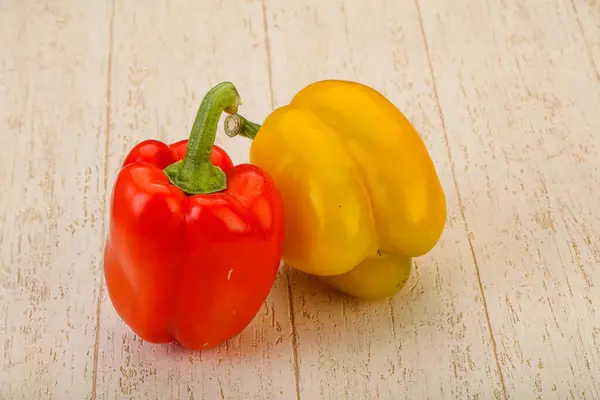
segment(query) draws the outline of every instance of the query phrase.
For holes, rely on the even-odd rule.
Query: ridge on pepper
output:
[[[285,215],[285,237],[283,260],[289,265],[308,274],[316,275],[341,291],[360,298],[371,299],[392,296],[402,289],[410,274],[413,258],[426,254],[435,246],[441,236],[446,221],[446,199],[432,160],[419,134],[401,112],[379,92],[361,83],[339,80],[325,80],[310,84],[295,95],[290,103],[275,110],[259,125],[238,114],[229,115],[225,122],[226,133],[232,137],[238,135],[251,138],[250,162],[267,171],[273,178],[282,196]]]

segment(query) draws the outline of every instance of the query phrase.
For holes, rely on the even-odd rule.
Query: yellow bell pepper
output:
[[[285,241],[283,259],[289,265],[304,272],[319,276],[334,287],[353,296],[370,299],[394,295],[403,287],[409,276],[413,258],[425,254],[436,245],[444,228],[446,217],[446,201],[434,165],[422,140],[411,124],[393,104],[376,90],[357,82],[328,80],[313,83],[300,91],[288,105],[278,108],[267,117],[261,127],[237,114],[228,117],[225,125],[228,136],[242,135],[253,139],[250,152],[250,162],[269,172],[277,185],[283,198],[285,217]]]

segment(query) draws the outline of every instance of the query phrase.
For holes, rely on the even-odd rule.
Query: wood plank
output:
[[[106,1],[85,2],[58,0],[51,2],[3,2],[0,10],[0,183],[0,399],[89,398],[92,391],[97,300],[100,278],[104,196],[106,70],[108,50],[108,14]]]
[[[261,3],[256,1],[232,2],[200,2],[190,1],[157,1],[149,8],[143,1],[117,1],[114,21],[110,108],[111,112],[110,149],[108,176],[111,185],[126,154],[135,143],[150,138],[173,142],[187,137],[202,98],[211,87],[221,81],[230,80],[236,85],[244,102],[242,109],[249,113],[263,115],[270,111],[269,89]],[[174,345],[154,345],[141,341],[119,319],[105,291],[100,324],[101,335],[98,370],[98,397],[104,399],[131,397],[149,399],[180,398],[203,399],[238,398],[251,399],[296,398],[296,388],[292,357],[286,274],[282,271],[263,309],[250,326],[239,336],[230,342],[213,350],[192,353]],[[227,150],[236,163],[248,161],[249,142],[243,138],[232,140],[225,136],[221,128],[216,142]]]
[[[589,53],[590,61],[596,70],[598,79],[600,80],[600,1],[596,0],[589,0],[585,1],[579,0],[571,0],[570,4],[574,9],[576,13],[578,23],[584,37],[584,43]]]
[[[340,295],[300,273],[293,273],[293,301],[297,334],[301,397],[308,399],[473,398],[503,398],[503,393],[474,264],[456,194],[442,124],[438,113],[417,11],[413,1],[380,0],[371,3],[340,1],[305,1],[303,7],[291,8],[286,0],[271,0],[266,2],[274,97],[277,106],[285,105],[298,90],[313,81],[328,78],[357,80],[381,91],[403,111],[421,133],[435,161],[447,196],[449,214],[447,228],[439,245],[427,256],[418,259],[411,279],[401,293],[390,301],[359,302]]]
[[[600,294],[597,287],[600,282],[600,223],[598,219],[600,191],[597,184],[600,170],[598,131],[600,127],[600,86],[571,4],[563,1],[532,2],[489,0],[484,2],[419,0],[436,83],[461,196],[484,289],[507,392],[510,398],[587,399],[600,397]]]

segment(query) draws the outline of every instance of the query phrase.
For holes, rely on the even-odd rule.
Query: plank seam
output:
[[[291,280],[290,275],[291,271],[290,269],[286,264],[286,278],[288,301],[288,313],[291,332],[291,338],[293,365],[294,377],[295,381],[296,399],[301,400],[300,392],[299,375],[299,363],[297,347],[297,333],[296,329]],[[267,18],[267,7],[266,0],[261,0],[263,26],[267,67],[269,91],[271,108],[275,109],[275,99],[272,78],[272,67],[271,50]]]
[[[111,0],[111,7],[109,25],[108,54],[106,80],[105,115],[105,147],[104,184],[104,190],[108,190],[108,174],[109,142],[110,126],[111,122],[110,107],[111,97],[113,45],[115,10],[115,0]],[[98,373],[97,375],[100,335],[100,326],[101,308],[104,290],[104,277],[102,273],[98,290],[96,313],[96,321],[93,364],[91,400],[95,400],[97,396],[97,383]],[[106,233],[106,223],[105,216],[107,204],[106,206],[106,199],[103,203],[101,238],[101,243],[104,244]]]
[[[267,23],[267,15],[266,8],[267,10],[266,0],[261,0],[262,12],[262,16],[264,33],[265,47],[267,63],[268,82],[269,88],[270,99],[271,107],[274,108],[275,106],[275,101],[273,85],[272,80],[272,67],[271,52],[271,48]]]
[[[464,211],[464,205],[457,181],[454,164],[450,148],[446,125],[439,98],[437,84],[431,60],[429,47],[425,31],[419,0],[415,0],[415,5],[417,10],[420,28],[426,53],[429,71],[432,81],[432,85],[435,103],[440,119],[447,153],[449,160],[453,184],[457,195],[457,199],[464,228],[473,260],[480,293],[482,297],[482,303],[494,356],[503,393],[504,400],[508,400],[503,374],[500,364],[497,350],[497,346],[493,332],[488,311],[487,303],[483,288],[477,259],[472,241],[469,235],[469,230],[468,225]]]

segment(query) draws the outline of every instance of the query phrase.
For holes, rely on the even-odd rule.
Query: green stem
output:
[[[242,116],[236,113],[227,116],[225,120],[225,132],[229,137],[242,136],[253,140],[256,136],[261,127],[260,125],[249,121]]]
[[[217,192],[223,190],[227,187],[227,181],[225,173],[218,167],[212,164],[210,159],[216,135],[219,120],[222,113],[235,114],[242,101],[234,85],[229,82],[223,82],[212,88],[205,96],[199,108],[189,137],[186,154],[184,159],[168,166],[164,171],[170,179],[171,183],[178,187],[188,194],[205,194]]]

